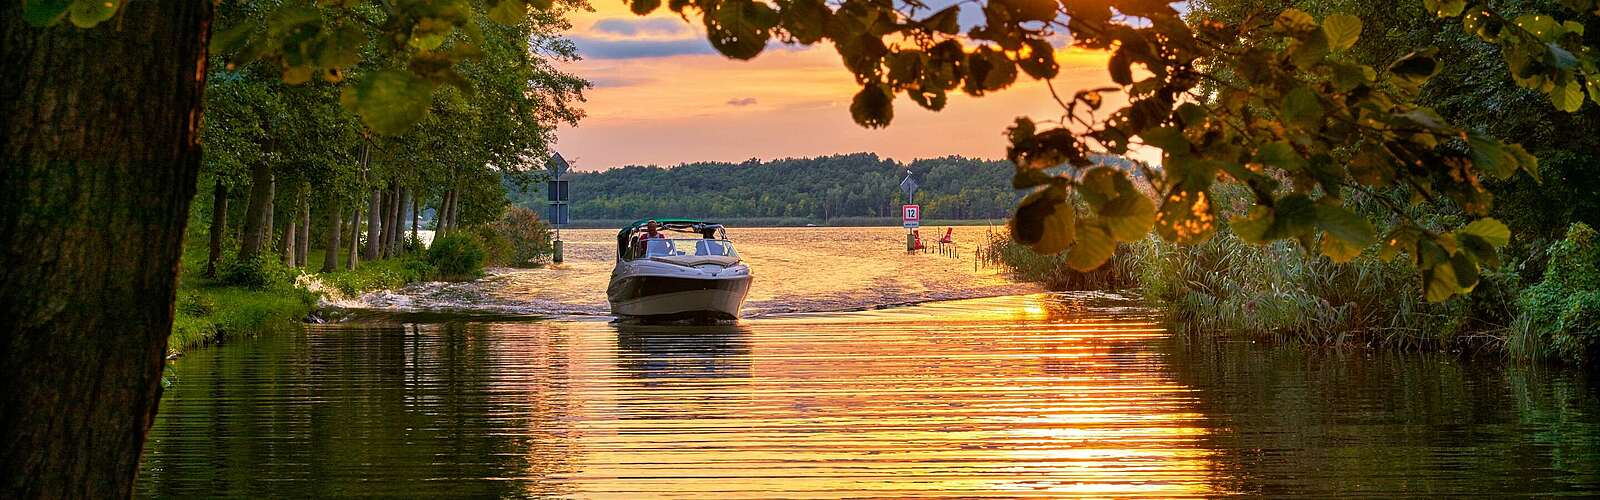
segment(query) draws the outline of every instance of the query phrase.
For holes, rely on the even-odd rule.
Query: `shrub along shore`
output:
[[[186,239],[176,303],[173,333],[168,342],[169,358],[198,347],[223,342],[230,337],[255,335],[289,329],[311,317],[326,296],[355,297],[370,291],[399,288],[412,283],[435,280],[470,280],[481,276],[485,266],[528,267],[541,265],[550,255],[549,228],[531,211],[513,206],[495,223],[466,227],[435,238],[429,246],[410,238],[392,257],[360,262],[353,270],[341,266],[335,272],[311,272],[323,268],[324,251],[306,252],[306,260],[299,268],[283,264],[280,255],[266,254],[244,261],[229,253],[214,277],[206,277],[207,243],[201,224],[192,224],[196,229]]]
[[[1039,282],[1054,290],[1132,290],[1161,312],[1173,333],[1190,337],[1234,338],[1335,347],[1368,347],[1407,350],[1435,350],[1501,354],[1516,360],[1553,360],[1585,365],[1600,354],[1600,246],[1594,229],[1580,222],[1571,224],[1563,239],[1509,253],[1503,266],[1485,275],[1471,294],[1438,303],[1424,301],[1418,273],[1404,256],[1386,262],[1371,249],[1350,263],[1338,264],[1285,240],[1266,245],[1246,244],[1225,227],[1207,240],[1190,246],[1171,243],[1154,236],[1119,247],[1112,261],[1088,273],[1071,270],[1062,255],[1039,255],[999,234],[988,245],[987,254],[1022,279]]]

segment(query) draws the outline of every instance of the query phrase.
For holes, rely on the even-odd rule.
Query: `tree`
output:
[[[364,52],[373,57],[363,79],[342,86],[347,108],[364,110],[363,121],[383,134],[403,132],[391,113],[405,115],[416,107],[384,100],[394,96],[381,82],[398,82],[413,95],[427,95],[444,82],[464,83],[450,67],[476,55],[471,45],[481,13],[493,7],[465,1],[322,2],[323,7],[223,1],[221,8],[268,13],[211,35],[213,2],[144,2],[56,0],[0,1],[0,62],[9,77],[0,86],[3,135],[0,139],[0,227],[6,228],[0,296],[0,376],[0,439],[1,497],[124,497],[130,495],[143,438],[159,403],[161,366],[171,328],[178,256],[201,162],[200,142],[209,44],[221,53],[250,54],[229,63],[241,69],[272,66],[286,85],[306,84],[314,68],[323,82],[338,82]],[[266,205],[275,166],[296,169],[305,165],[287,158],[284,162],[257,161],[262,197],[246,239],[256,238],[249,250],[259,253],[272,233]],[[530,31],[560,20],[554,13],[531,16],[499,6],[495,17]],[[323,50],[309,59],[304,50],[314,46]],[[325,25],[322,12],[340,14]],[[396,43],[390,33],[410,33]],[[540,102],[551,95],[526,96]]]
[[[0,88],[0,227],[5,228],[0,278],[0,422],[0,498],[28,498],[42,496],[125,497],[131,492],[144,433],[152,423],[160,393],[160,370],[172,321],[177,262],[201,160],[199,135],[210,2],[131,2],[121,7],[117,25],[40,28],[29,24],[41,2],[11,2],[0,3],[0,63],[7,75]]]

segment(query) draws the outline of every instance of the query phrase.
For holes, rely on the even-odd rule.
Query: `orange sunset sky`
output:
[[[571,12],[571,33],[583,60],[559,66],[594,83],[582,107],[588,115],[575,127],[561,127],[555,148],[579,170],[598,170],[629,165],[670,165],[698,161],[739,161],[868,151],[899,160],[956,155],[984,158],[1004,157],[1004,129],[1019,115],[1051,120],[1061,115],[1043,83],[1020,76],[1017,85],[979,99],[955,91],[943,112],[927,112],[903,95],[896,99],[894,122],[886,129],[867,130],[854,124],[848,110],[851,98],[859,89],[831,46],[785,46],[774,43],[752,61],[733,61],[715,53],[698,24],[686,22],[663,7],[645,18],[632,14],[621,0],[594,0],[592,12]],[[1059,49],[1057,58],[1063,69],[1055,81],[1056,89],[1068,96],[1078,88],[1109,86],[1104,53]],[[977,20],[976,6],[968,6],[962,16],[965,25]]]

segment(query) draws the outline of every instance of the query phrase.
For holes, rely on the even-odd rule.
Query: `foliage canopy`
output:
[[[1387,259],[1404,252],[1421,271],[1430,301],[1472,290],[1483,267],[1495,267],[1510,230],[1487,215],[1493,199],[1481,179],[1505,179],[1519,172],[1538,177],[1537,160],[1521,147],[1455,126],[1416,100],[1419,90],[1443,65],[1432,48],[1421,48],[1381,69],[1340,57],[1362,37],[1363,21],[1347,13],[1318,18],[1293,8],[1227,21],[1199,16],[1187,19],[1166,0],[991,0],[978,5],[983,21],[963,31],[960,14],[966,2],[935,9],[917,0],[772,0],[669,0],[664,8],[704,24],[712,46],[729,57],[745,60],[759,55],[770,40],[793,44],[831,43],[861,87],[849,109],[858,124],[882,127],[893,121],[893,101],[901,92],[926,109],[943,109],[952,90],[978,96],[1005,89],[1021,75],[1048,81],[1059,73],[1054,40],[1069,34],[1073,47],[1110,52],[1108,71],[1117,87],[1079,90],[1068,98],[1057,96],[1063,115],[1045,123],[1019,117],[1008,131],[1015,187],[1036,189],[1018,206],[1014,237],[1041,252],[1067,251],[1074,268],[1103,265],[1115,245],[1153,229],[1169,240],[1188,242],[1210,237],[1219,221],[1207,190],[1218,180],[1243,183],[1253,191],[1256,205],[1229,223],[1247,241],[1291,239],[1343,262],[1376,243]],[[441,84],[465,89],[458,63],[480,56],[481,29],[471,13],[481,11],[499,23],[515,23],[557,7],[549,0],[394,0],[324,0],[315,5],[284,3],[261,25],[240,25],[218,33],[213,44],[233,60],[275,60],[287,83],[342,79],[344,70],[368,57],[405,59],[405,69],[376,70],[343,90],[342,102],[379,133],[400,133],[426,116],[426,97]],[[1563,0],[1563,12],[1502,16],[1483,1],[1423,0],[1426,10],[1501,50],[1515,84],[1547,94],[1555,108],[1571,112],[1600,97],[1600,55],[1583,41],[1583,21],[1600,13],[1598,0]],[[1397,188],[1415,202],[1451,203],[1479,219],[1451,231],[1432,231],[1406,220],[1379,235],[1374,224],[1342,207],[1347,195]],[[29,21],[91,26],[114,16],[117,0],[25,1]],[[1093,164],[1092,153],[1121,154],[1141,145],[1162,150],[1163,167],[1149,173],[1156,201],[1137,192],[1125,172]],[[1106,92],[1125,92],[1129,103],[1120,109],[1101,110]],[[660,0],[627,0],[633,12],[644,15],[663,7]],[[376,36],[363,36],[362,26],[376,26]],[[1088,213],[1078,214],[1077,199],[1087,202]]]

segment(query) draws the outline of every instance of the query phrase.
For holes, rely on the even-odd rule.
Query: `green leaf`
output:
[[[1560,23],[1550,16],[1539,14],[1526,14],[1517,17],[1512,23],[1527,31],[1540,40],[1546,42],[1553,42],[1564,31]]]
[[[1321,241],[1320,246],[1322,253],[1327,256],[1333,261],[1337,263],[1347,263],[1353,260],[1361,254],[1365,246],[1356,245],[1331,235],[1326,235]]]
[[[1482,266],[1490,268],[1498,268],[1501,264],[1497,250],[1491,243],[1480,237],[1472,234],[1458,233],[1456,236],[1463,252],[1470,254]]]
[[[1495,248],[1503,247],[1509,243],[1511,234],[1508,227],[1503,223],[1493,218],[1481,218],[1460,229],[1458,233],[1472,235],[1481,238]]]
[[[1301,10],[1293,8],[1288,8],[1281,12],[1278,17],[1274,20],[1273,27],[1281,31],[1288,33],[1299,33],[1314,30],[1319,28],[1314,18],[1309,14]]]
[[[1268,241],[1268,237],[1274,222],[1275,217],[1272,209],[1265,206],[1257,205],[1251,207],[1246,214],[1230,218],[1229,224],[1234,233],[1242,240],[1248,243],[1257,244]]]
[[[402,133],[426,116],[430,106],[434,84],[407,71],[384,70],[372,74],[353,85],[347,87],[341,92],[340,101],[344,107],[356,113],[369,128],[381,134],[394,135]]]
[[[702,17],[710,44],[725,56],[736,59],[745,60],[752,59],[763,50],[770,36],[770,29],[778,24],[778,13],[766,4],[747,0],[725,0],[711,4]]]
[[[1076,240],[1076,215],[1071,204],[1067,199],[1067,193],[1064,187],[1053,185],[1029,194],[1019,204],[1016,212],[1009,225],[1013,240],[1028,246],[1036,252],[1042,254],[1056,254],[1071,246]]]
[[[1080,182],[1080,189],[1085,199],[1095,211],[1108,234],[1114,239],[1120,241],[1131,241],[1142,238],[1148,234],[1154,224],[1155,210],[1153,203],[1134,186],[1123,171],[1108,166],[1099,166],[1086,171]]]
[[[488,17],[495,22],[506,25],[515,25],[520,23],[527,18],[527,4],[522,0],[499,0],[489,9]]]
[[[1067,258],[1067,263],[1070,268],[1082,272],[1087,272],[1099,267],[1108,261],[1115,254],[1116,242],[1105,228],[1093,224],[1089,224],[1079,221],[1078,236],[1077,240],[1068,253]]]
[[[1555,86],[1549,93],[1553,105],[1559,110],[1567,112],[1575,112],[1580,109],[1585,99],[1584,90],[1581,83],[1575,80],[1568,80],[1567,82]]]
[[[1317,223],[1327,234],[1349,245],[1356,247],[1357,251],[1376,242],[1375,230],[1370,221],[1342,207],[1325,204],[1317,204],[1316,209]]]
[[[1314,67],[1325,59],[1330,50],[1330,43],[1324,32],[1319,29],[1304,32],[1304,34],[1292,41],[1288,50],[1291,60],[1295,66],[1304,69],[1309,69]]]
[[[1362,22],[1359,17],[1346,14],[1333,14],[1325,18],[1322,25],[1331,50],[1346,50],[1352,47],[1358,40],[1362,29]]]
[[[1500,141],[1486,135],[1474,132],[1468,132],[1467,141],[1475,168],[1496,178],[1503,180],[1508,178],[1518,170],[1518,160],[1508,151]]]
[[[1284,141],[1277,141],[1263,145],[1257,150],[1254,161],[1263,165],[1277,168],[1292,172],[1300,170],[1303,166],[1303,160],[1290,144]]]
[[[656,9],[660,7],[661,0],[631,0],[629,3],[630,11],[636,15],[643,16],[648,15]]]
[[[1430,48],[1413,52],[1391,64],[1388,69],[1391,79],[1396,83],[1410,89],[1419,87],[1439,71],[1439,65],[1434,56],[1436,49]]]
[[[1453,17],[1461,15],[1466,6],[1466,0],[1424,0],[1424,7],[1426,11],[1431,13],[1438,17]]]
[[[1319,125],[1324,117],[1324,109],[1318,98],[1317,94],[1307,86],[1299,86],[1289,92],[1284,98],[1283,111],[1285,119],[1309,128],[1313,128]]]
[[[90,28],[112,18],[116,13],[122,0],[75,0],[69,10],[69,18],[74,25],[80,28]]]
[[[852,116],[856,123],[866,128],[882,128],[888,126],[893,118],[893,106],[894,92],[887,85],[876,83],[869,83],[853,97],[850,109]]]
[[[1053,78],[1059,73],[1059,67],[1054,57],[1054,49],[1048,41],[1040,39],[1026,39],[1023,44],[1028,48],[1027,56],[1018,58],[1017,63],[1025,73],[1036,79],[1046,79]]]
[[[1455,272],[1450,263],[1442,262],[1423,270],[1423,277],[1425,285],[1425,297],[1430,302],[1441,302],[1458,293],[1461,288]]]
[[[49,26],[58,22],[67,12],[68,8],[73,5],[73,0],[30,0],[22,2],[22,18],[29,24],[39,27]]]
[[[958,33],[960,28],[959,24],[960,4],[953,5],[934,13],[922,21],[923,25],[934,31],[949,35],[953,35]]]
[[[1315,230],[1318,220],[1316,206],[1307,196],[1299,194],[1292,194],[1279,199],[1274,207],[1274,226],[1272,232],[1269,236],[1273,239],[1297,237],[1310,234]]]
[[[1159,148],[1169,153],[1188,153],[1190,144],[1181,131],[1175,127],[1165,126],[1167,127],[1157,127],[1145,130],[1138,135],[1145,144]]]

